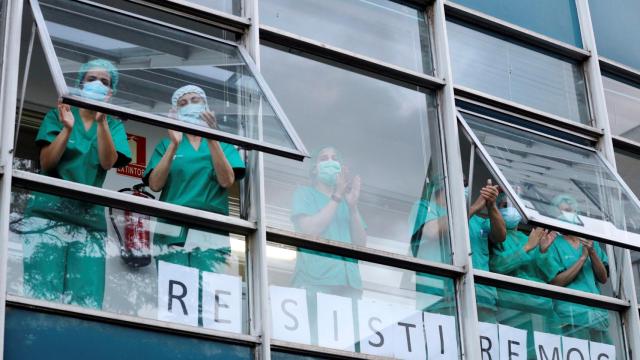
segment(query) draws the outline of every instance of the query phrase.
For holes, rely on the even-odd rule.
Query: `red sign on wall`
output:
[[[118,174],[141,179],[146,167],[147,162],[146,157],[146,138],[144,137],[127,133],[127,137],[132,155],[132,159],[131,163],[124,167],[116,169]]]

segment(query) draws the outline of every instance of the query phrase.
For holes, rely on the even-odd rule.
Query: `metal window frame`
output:
[[[229,45],[239,50],[240,55],[249,69],[261,90],[264,97],[278,117],[287,135],[296,149],[291,149],[267,143],[262,138],[254,139],[222,131],[189,124],[166,117],[140,111],[108,103],[82,98],[71,94],[65,80],[39,4],[39,0],[29,0],[32,12],[38,31],[41,44],[59,96],[64,103],[102,112],[125,119],[142,122],[204,137],[227,142],[248,149],[256,150],[300,161],[309,156],[303,143],[255,65],[245,49],[238,44],[160,21],[85,0],[73,0],[78,3],[94,7],[109,12],[113,12],[145,22],[158,25],[181,32],[201,37],[213,41]]]
[[[466,134],[472,141],[489,170],[503,188],[525,220],[528,223],[567,233],[574,234],[624,248],[629,249],[640,250],[640,245],[617,239],[615,237],[575,226],[540,215],[540,216],[533,214],[516,194],[508,180],[494,161],[489,152],[479,140],[462,115],[465,111],[459,110],[458,120],[462,126]],[[474,114],[494,123],[520,130],[579,148],[591,152],[602,162],[605,167],[619,184],[639,209],[640,207],[640,202],[601,153],[591,148],[577,144],[545,134],[501,121],[493,119],[487,116]]]
[[[260,337],[223,331],[185,325],[148,318],[133,316],[86,308],[78,306],[58,303],[12,295],[7,295],[7,305],[12,307],[28,309],[32,311],[50,313],[83,319],[109,323],[122,326],[133,327],[170,333],[174,334],[195,336],[200,338],[253,347],[262,343]]]

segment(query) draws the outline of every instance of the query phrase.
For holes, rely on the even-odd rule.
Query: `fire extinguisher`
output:
[[[120,247],[121,257],[128,266],[136,268],[147,266],[151,261],[151,245],[149,224],[150,222],[150,216],[133,212],[128,210],[124,210],[124,234],[121,234],[119,228],[116,224],[111,207],[109,210],[110,218],[119,241]],[[155,199],[153,195],[144,190],[144,184],[140,183],[130,188],[125,188],[118,191],[128,193],[139,197]]]

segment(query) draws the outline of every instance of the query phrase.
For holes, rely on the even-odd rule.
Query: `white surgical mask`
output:
[[[579,224],[579,219],[578,215],[574,212],[562,211],[562,214],[559,218],[570,223],[575,224]]]

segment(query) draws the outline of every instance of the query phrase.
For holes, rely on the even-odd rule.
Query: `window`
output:
[[[583,124],[590,124],[585,79],[581,68],[577,62],[552,55],[544,51],[514,42],[499,35],[449,20],[447,26],[451,56],[451,64],[455,84],[484,92],[491,95],[527,106]]]
[[[412,70],[429,74],[433,74],[433,66],[431,58],[430,33],[429,26],[424,14],[424,9],[411,8],[389,0],[325,0],[321,1],[307,0],[262,0],[260,4],[260,19],[262,23],[335,46]]]
[[[451,259],[440,137],[433,91],[384,81],[320,61],[304,54],[294,55],[275,48],[262,46],[262,70],[285,108],[298,119],[295,124],[304,140],[312,150],[312,158],[303,164],[273,157],[265,158],[265,180],[268,224],[273,227],[330,240],[350,243],[433,261],[450,263]],[[336,192],[337,207],[327,225],[315,223],[318,212],[326,206],[333,207],[332,195]],[[336,172],[344,169],[346,188],[338,190]],[[305,83],[307,91],[301,93],[298,86]]]
[[[640,122],[637,118],[637,115],[640,110],[640,88],[636,85],[623,79],[603,76],[603,83],[605,92],[607,109],[612,135],[623,137],[640,143]]]
[[[640,12],[640,3],[634,0],[620,0],[616,2],[615,6],[611,6],[611,3],[603,0],[589,1],[591,16],[599,55],[637,69],[640,69],[640,43],[636,37],[632,35],[640,31],[640,24],[638,23],[636,15]]]
[[[242,0],[188,0],[184,1],[176,0],[169,0],[170,2],[181,3],[185,3],[189,5],[193,4],[199,6],[220,10],[233,15],[240,16],[242,15]]]
[[[32,0],[32,7],[45,54],[51,69],[58,94],[67,103],[102,111],[120,117],[164,126],[218,139],[249,149],[255,149],[301,160],[306,155],[306,151],[245,51],[235,44],[133,15],[82,3],[56,0],[48,0],[38,3]],[[190,121],[187,113],[175,111],[174,91],[186,85],[198,85],[206,95],[205,106],[215,114],[215,121],[205,122],[197,118]],[[78,76],[82,72],[82,65],[92,60],[109,62],[117,74],[110,82],[111,91],[107,94],[90,96],[91,89],[80,88]],[[272,119],[263,122],[262,116]]]
[[[487,306],[479,296],[477,302],[479,321],[480,344],[483,354],[493,358],[500,358],[501,348],[527,359],[561,358],[568,359],[578,358],[587,359],[607,358],[612,359],[626,359],[619,314],[613,311],[550,298],[482,285],[476,285],[476,292],[480,294],[484,291],[491,291],[498,294],[498,306]]]
[[[458,358],[455,312],[455,294],[452,280],[444,278],[299,248],[293,248],[270,244],[267,250],[272,329],[274,339],[397,358],[426,358],[438,353],[451,358]]]
[[[480,151],[482,159],[527,222],[563,233],[572,233],[596,240],[602,240],[625,247],[638,247],[638,231],[634,225],[634,220],[640,210],[637,199],[618,176],[595,150],[576,145],[476,114],[460,110],[460,121],[466,132]]]
[[[95,309],[116,313],[236,333],[247,333],[248,305],[245,241],[243,236],[217,230],[187,226],[180,222],[93,204],[84,201],[15,188],[12,194],[11,220],[9,241],[8,294]],[[213,298],[226,297],[223,308]]]
[[[202,339],[192,338],[161,332],[153,332],[142,329],[86,320],[55,314],[41,313],[20,308],[8,307],[6,317],[6,341],[12,345],[5,349],[4,358],[12,360],[31,358],[49,358],[53,354],[64,354],[65,359],[76,360],[91,358],[110,357],[122,359],[136,357],[159,359],[170,359],[187,358],[196,360],[209,359],[214,356],[232,360],[243,360],[253,358],[253,351],[250,347]]]
[[[454,2],[534,31],[578,47],[582,47],[582,43],[576,5],[574,0],[531,0],[521,1],[499,0],[495,1],[473,0],[456,0]]]

